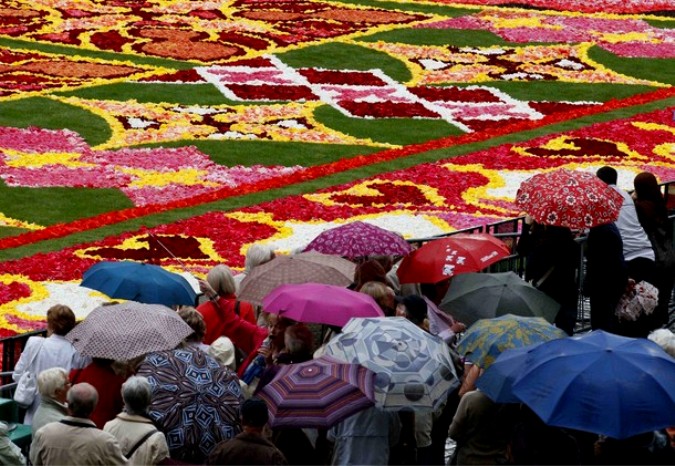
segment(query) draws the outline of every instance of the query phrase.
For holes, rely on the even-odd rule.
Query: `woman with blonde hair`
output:
[[[230,268],[224,265],[217,265],[208,272],[206,281],[200,280],[200,288],[209,300],[199,305],[196,310],[203,316],[206,327],[206,331],[203,342],[209,346],[214,340],[223,335],[223,328],[224,316],[233,312],[243,320],[255,325],[256,319],[253,307],[250,303],[238,300],[236,296],[236,286]]]

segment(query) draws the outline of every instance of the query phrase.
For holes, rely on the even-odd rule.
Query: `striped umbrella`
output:
[[[270,427],[306,427],[327,428],[364,409],[374,405],[373,372],[357,364],[348,364],[327,356],[322,357],[302,363],[283,366],[273,380],[262,389],[258,395],[267,402],[270,414]]]

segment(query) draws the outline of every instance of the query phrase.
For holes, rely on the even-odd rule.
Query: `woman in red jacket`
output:
[[[236,287],[231,270],[226,265],[218,265],[209,271],[205,282],[200,280],[200,287],[209,300],[199,305],[197,309],[203,317],[206,324],[206,332],[203,342],[208,345],[221,336],[230,336],[223,333],[223,320],[225,315],[233,313],[252,325],[256,325],[256,316],[252,305],[244,301],[238,301],[235,294]]]
[[[240,306],[236,305],[236,300],[233,293],[223,295],[215,290],[226,290],[231,283],[233,291],[234,286],[229,268],[221,265],[211,270],[207,276],[207,281],[200,280],[200,289],[210,299],[196,308],[202,315],[206,324],[206,332],[202,342],[209,345],[220,336],[227,336],[236,347],[249,356],[239,368],[239,372],[241,375],[255,355],[268,334],[268,329],[255,325],[255,318],[250,303],[240,302]],[[227,269],[221,273],[218,269],[222,267]],[[250,312],[250,318],[243,317]],[[216,278],[225,277],[222,281]],[[235,312],[239,306],[239,313]],[[226,280],[229,275],[230,280]],[[224,282],[225,286],[221,286]]]

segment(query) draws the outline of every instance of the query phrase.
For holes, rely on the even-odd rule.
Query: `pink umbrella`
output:
[[[384,315],[381,309],[372,297],[368,295],[337,286],[314,283],[280,285],[263,299],[263,309],[268,312],[277,314],[299,322],[323,324],[342,327],[353,317],[383,317]]]
[[[374,225],[359,221],[356,221],[324,231],[308,244],[304,251],[312,250],[326,254],[332,254],[350,258],[354,258],[375,255],[404,255],[411,251],[411,247],[400,234]]]

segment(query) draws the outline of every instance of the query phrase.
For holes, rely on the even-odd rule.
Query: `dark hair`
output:
[[[292,354],[301,354],[304,352],[311,352],[313,345],[313,335],[311,330],[305,325],[301,323],[298,323],[294,325],[288,326],[285,331],[285,343],[288,336],[288,344],[285,346],[287,351]]]
[[[427,303],[422,297],[415,295],[410,295],[402,298],[398,298],[397,301],[405,306],[406,312],[406,317],[412,322],[418,325],[422,323],[427,316]]]
[[[618,175],[617,171],[613,168],[609,166],[603,166],[596,171],[596,176],[609,185],[616,184],[618,179]]]
[[[263,427],[268,421],[269,417],[267,405],[261,398],[253,397],[243,402],[240,408],[241,419],[242,425],[245,425],[253,427]]]
[[[58,304],[51,307],[47,312],[47,320],[48,326],[54,334],[62,336],[66,335],[71,330],[76,326],[76,318],[71,308],[67,306]]]
[[[635,193],[638,199],[651,201],[659,203],[664,202],[664,199],[657,180],[653,174],[648,172],[640,172],[634,179],[634,183]]]

